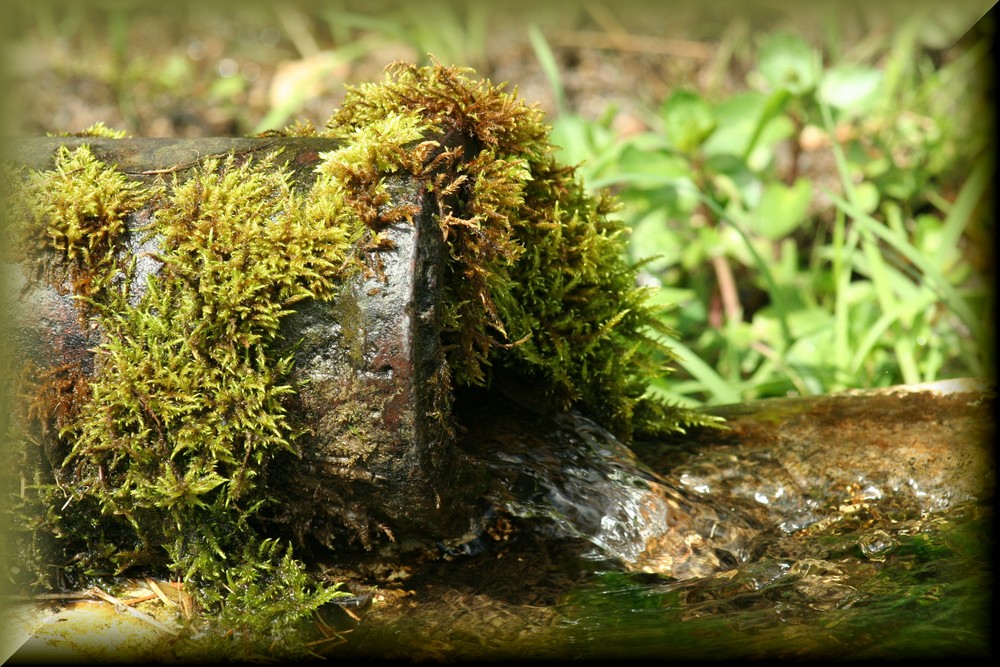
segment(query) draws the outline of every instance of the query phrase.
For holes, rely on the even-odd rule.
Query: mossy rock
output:
[[[482,501],[475,461],[453,448],[455,396],[486,396],[497,386],[527,386],[545,410],[579,409],[627,440],[635,433],[675,432],[713,419],[649,399],[647,382],[667,372],[672,359],[663,330],[624,254],[625,227],[613,217],[614,201],[587,193],[571,166],[558,164],[540,111],[463,69],[397,64],[382,83],[354,88],[323,130],[299,124],[216,155],[140,169],[128,155],[106,162],[95,154],[128,141],[97,126],[84,138],[66,138],[48,166],[5,168],[14,243],[7,259],[22,266],[24,292],[63,303],[60,334],[79,335],[95,352],[45,365],[51,347],[33,347],[36,357],[16,374],[20,396],[8,460],[34,490],[15,499],[18,547],[41,562],[79,552],[85,555],[65,569],[76,574],[159,568],[197,584],[217,584],[247,554],[274,553],[272,537],[335,549],[414,540],[434,541],[465,528]],[[331,588],[319,586],[312,597],[300,586],[297,610],[329,598]]]

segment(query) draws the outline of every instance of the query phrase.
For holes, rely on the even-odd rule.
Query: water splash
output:
[[[490,500],[514,516],[545,519],[555,535],[587,539],[595,546],[589,558],[618,560],[628,569],[661,574],[679,579],[698,577],[732,567],[749,559],[758,530],[742,517],[736,516],[704,500],[693,500],[685,490],[671,484],[641,463],[632,451],[599,425],[576,413],[563,413],[552,420],[550,429],[539,438],[524,439],[494,451],[490,466],[498,478]]]

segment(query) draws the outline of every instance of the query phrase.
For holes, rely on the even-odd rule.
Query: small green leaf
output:
[[[856,185],[854,189],[856,200],[858,205],[865,213],[870,214],[876,210],[881,198],[878,188],[872,182],[865,181]]]
[[[773,90],[784,89],[795,95],[805,94],[815,89],[817,82],[816,70],[814,63],[817,56],[814,49],[804,40],[797,36],[785,33],[777,33],[770,36],[760,50],[757,70]]]
[[[832,107],[849,111],[855,114],[861,114],[873,106],[883,78],[881,72],[870,68],[860,67],[836,67],[829,69],[824,73],[819,92],[820,98]]]
[[[719,104],[713,112],[717,127],[705,141],[701,148],[704,154],[709,156],[736,155],[756,171],[764,170],[773,158],[775,144],[794,135],[795,126],[784,112],[788,99],[787,92],[780,91],[769,95],[754,92],[740,93]]]
[[[705,153],[711,155],[727,154],[740,156],[745,153],[756,131],[760,117],[767,105],[768,97],[758,92],[751,91],[737,94],[717,105],[714,111],[714,116],[718,123],[718,128],[706,141],[703,148]]]
[[[634,260],[640,260],[650,257],[654,258],[647,264],[648,270],[655,273],[662,271],[679,262],[681,257],[682,243],[676,232],[669,227],[667,211],[661,207],[653,210],[638,221],[633,228],[630,240],[630,248]]]
[[[671,144],[681,152],[690,153],[697,149],[710,135],[717,125],[710,106],[697,94],[689,91],[681,90],[675,92],[663,105],[661,112],[664,122],[664,132]]]
[[[812,188],[810,182],[804,179],[799,179],[790,187],[778,182],[768,184],[763,193],[759,204],[750,217],[749,222],[751,229],[771,240],[777,240],[787,235],[797,228],[804,220],[812,197]]]
[[[629,146],[623,152],[619,161],[618,168],[622,171],[627,173],[655,175],[665,177],[673,177],[681,179],[688,179],[693,173],[689,162],[683,158],[661,151],[647,152]]]

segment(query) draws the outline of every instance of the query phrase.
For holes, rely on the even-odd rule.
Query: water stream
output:
[[[346,651],[364,654],[363,645],[379,646],[379,655],[446,661],[505,657],[718,659],[723,658],[936,658],[981,657],[991,654],[992,512],[990,501],[939,490],[912,477],[897,485],[888,468],[832,472],[828,461],[837,451],[803,452],[767,446],[672,452],[670,468],[656,473],[599,425],[569,413],[553,420],[543,432],[504,437],[484,449],[496,481],[491,499],[500,513],[510,515],[536,533],[547,547],[539,551],[488,541],[467,558],[472,584],[457,584],[459,569],[441,570],[436,577],[453,577],[452,588],[435,603],[431,587],[416,590],[416,600],[399,616],[375,614],[356,629]],[[584,571],[544,603],[527,604],[512,590],[553,587],[553,571]],[[575,556],[558,561],[549,550],[560,541],[586,544]],[[802,460],[810,461],[812,484],[803,482]],[[532,574],[535,566],[550,570],[550,576]],[[841,472],[850,483],[837,484]]]
[[[539,528],[559,537],[577,537],[589,541],[595,548],[583,555],[595,560],[614,559],[631,570],[656,573],[682,580],[702,576],[748,561],[760,530],[745,518],[712,502],[710,497],[695,499],[681,487],[675,486],[640,462],[633,452],[602,427],[580,415],[569,413],[556,416],[544,441],[551,446],[541,446],[535,441],[526,441],[495,451],[490,466],[498,478],[491,500],[506,511],[518,517],[547,519]]]

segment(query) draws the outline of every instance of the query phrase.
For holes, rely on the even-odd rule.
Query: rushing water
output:
[[[634,570],[657,573],[681,579],[707,575],[725,566],[747,561],[758,531],[743,518],[714,504],[707,498],[695,500],[643,465],[633,453],[603,428],[579,415],[567,414],[557,416],[545,442],[557,444],[546,448],[533,441],[495,451],[491,467],[499,475],[492,501],[515,516],[548,519],[542,526],[558,536],[583,538],[595,546],[587,555],[595,560],[611,558]]]
[[[906,489],[890,489],[872,482],[878,471],[853,473],[850,501],[830,490],[826,496],[792,483],[773,452],[739,452],[723,448],[690,456],[660,475],[644,466],[631,451],[598,426],[576,415],[563,415],[541,437],[506,439],[489,454],[496,484],[492,500],[501,511],[524,521],[548,541],[575,540],[589,545],[576,560],[545,565],[550,568],[583,568],[590,572],[545,606],[500,603],[500,587],[488,584],[446,597],[440,605],[415,603],[400,617],[360,623],[347,646],[379,646],[379,654],[441,660],[509,657],[718,659],[723,658],[940,658],[979,657],[991,654],[992,510],[987,501],[931,496],[912,479]],[[523,577],[527,583],[531,553],[508,554],[495,544],[474,555],[483,580],[516,557],[525,562]],[[499,578],[517,579],[523,575],[515,568]]]
[[[992,577],[987,544],[991,525],[990,512],[978,505],[965,505],[906,523],[884,519],[824,529],[798,538],[789,546],[777,538],[764,556],[731,569],[696,579],[673,581],[642,579],[608,570],[564,601],[564,641],[569,656],[588,657],[626,655],[633,657],[719,658],[816,657],[844,659],[887,658],[971,657],[988,655],[992,646],[990,621]]]

